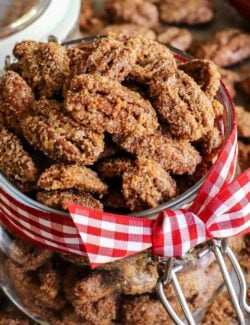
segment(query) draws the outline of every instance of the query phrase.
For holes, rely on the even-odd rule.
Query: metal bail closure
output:
[[[214,253],[218,263],[225,282],[226,287],[230,297],[240,324],[240,325],[244,325],[246,324],[244,315],[243,311],[250,313],[250,307],[247,303],[246,298],[247,300],[247,287],[245,278],[242,270],[236,257],[232,251],[228,246],[228,239],[219,240],[221,239],[215,239],[211,241],[211,248]],[[230,272],[228,271],[227,266],[225,262],[224,255],[228,258],[232,266],[237,278],[239,286],[239,295],[238,297],[230,276]]]
[[[173,287],[186,319],[187,324],[192,325],[196,325],[192,315],[183,292],[180,286],[179,282],[177,278],[176,273],[182,269],[182,266],[174,265],[174,258],[167,259],[163,259],[159,258],[159,262],[160,268],[159,270],[160,276],[156,286],[156,291],[164,307],[174,322],[178,325],[185,325],[186,323],[181,320],[171,305],[165,294],[164,289],[165,284],[171,284]]]

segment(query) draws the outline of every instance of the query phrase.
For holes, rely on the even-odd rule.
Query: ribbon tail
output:
[[[109,263],[141,252],[151,247],[152,243],[151,237],[153,220],[109,213],[76,205],[71,202],[68,206],[69,213],[78,231],[86,250],[87,255],[89,259],[91,267],[94,268],[106,263]]]
[[[207,229],[213,238],[225,238],[250,232],[250,168],[229,184],[225,185],[217,195],[217,196],[213,198],[206,208],[200,215],[200,217],[206,224]]]

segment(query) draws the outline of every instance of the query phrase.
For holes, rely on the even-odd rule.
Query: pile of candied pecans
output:
[[[154,207],[175,197],[189,188],[208,172],[222,143],[222,137],[218,128],[218,121],[223,113],[223,107],[216,98],[220,83],[220,74],[216,66],[208,60],[197,59],[184,63],[177,62],[168,48],[147,38],[111,35],[70,49],[55,43],[43,43],[26,41],[16,44],[13,53],[17,60],[5,74],[0,85],[1,142],[0,147],[0,169],[9,180],[22,191],[28,194],[47,206],[66,210],[69,201],[94,208],[121,212],[138,211]]]

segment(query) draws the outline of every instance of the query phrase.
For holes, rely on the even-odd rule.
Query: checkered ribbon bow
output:
[[[79,255],[87,255],[93,267],[135,254],[151,248],[156,255],[165,257],[182,256],[191,248],[200,243],[212,238],[223,238],[246,233],[250,231],[250,169],[231,182],[235,173],[237,158],[237,129],[236,124],[220,155],[190,208],[177,210],[163,210],[155,220],[107,213],[72,204],[68,206],[70,216],[58,213],[48,213],[30,206],[24,201],[14,199],[12,193],[8,193],[0,187],[0,219],[7,227],[25,239],[54,250]]]

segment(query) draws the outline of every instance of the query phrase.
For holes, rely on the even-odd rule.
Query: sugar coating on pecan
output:
[[[36,197],[37,201],[43,204],[52,208],[66,210],[68,210],[68,204],[71,203],[96,209],[101,210],[103,210],[103,206],[101,202],[93,197],[91,194],[85,192],[69,191],[71,190],[66,191],[63,190],[59,191],[41,191],[37,193]]]
[[[12,71],[7,71],[4,75],[2,80],[0,84],[0,110],[2,115],[4,116],[6,125],[12,130],[16,133],[20,133],[21,129],[19,123],[19,117],[24,111],[28,110],[34,101],[34,95],[31,89],[22,77],[21,77],[16,73]]]
[[[150,94],[153,100],[153,104],[161,120],[168,125],[172,134],[177,137],[194,141],[199,139],[213,127],[215,115],[211,102],[204,92],[200,89],[195,81],[183,71],[177,70],[174,74],[170,75],[165,78],[157,78],[150,82]]]
[[[238,29],[232,29],[227,29],[216,33],[213,38],[208,41],[203,43],[195,52],[194,54],[196,57],[204,59],[204,58],[209,59],[219,66],[226,66],[238,63],[239,62],[250,57],[250,35]]]
[[[188,29],[175,27],[168,27],[158,31],[157,37],[157,41],[166,45],[170,45],[183,51],[186,51],[190,46],[192,42],[192,36]]]
[[[157,206],[161,203],[168,200],[176,195],[176,184],[174,180],[167,171],[164,170],[161,165],[156,162],[155,161],[143,158],[138,158],[135,166],[127,170],[123,175],[122,190],[128,206],[132,211],[141,210],[148,208],[152,208]]]
[[[135,49],[137,57],[136,62],[131,71],[129,75],[129,78],[138,82],[145,83],[153,79],[156,75],[163,74],[167,74],[170,72],[174,72],[177,66],[173,55],[169,49],[165,46],[155,41],[151,40],[141,37],[128,37],[122,36],[119,38],[124,40],[122,41],[128,46]]]
[[[215,116],[217,119],[222,117],[224,112],[224,106],[216,99],[215,98],[212,102],[214,112]]]
[[[15,135],[10,132],[4,127],[0,125],[0,169],[3,173],[10,181],[14,181],[17,184],[23,185],[29,183],[35,183],[38,176],[38,171],[30,155],[24,150],[22,145],[19,139]]]
[[[65,300],[59,293],[59,292],[55,289],[59,287],[57,282],[60,278],[59,274],[57,273],[54,284],[51,281],[51,277],[48,273],[52,271],[57,272],[50,264],[46,271],[44,270],[43,276],[39,280],[41,281],[34,281],[34,274],[25,271],[23,267],[17,264],[10,259],[7,259],[5,265],[14,287],[17,293],[21,298],[24,305],[32,306],[35,300],[37,306],[43,310],[48,308],[56,311],[60,311],[65,305]],[[55,291],[58,293],[55,296]],[[52,294],[52,290],[54,291]]]
[[[143,137],[114,137],[114,140],[118,142],[121,147],[125,150],[140,157],[145,157],[145,158],[154,160],[160,164],[161,164],[163,168],[175,174],[193,174],[197,166],[201,162],[201,157],[198,151],[193,147],[189,141],[184,140],[180,140],[174,139],[163,132],[159,131],[154,134],[149,136]]]
[[[210,154],[215,150],[220,148],[222,144],[222,137],[217,127],[215,127],[211,130],[200,139],[199,143],[201,147],[201,150],[202,154]]]
[[[161,302],[153,298],[148,295],[142,295],[144,296],[135,297],[132,299],[125,302],[122,307],[122,323],[127,324],[135,324],[142,325],[147,324],[151,325],[156,324],[166,324],[170,321],[169,317],[164,308]]]
[[[38,181],[38,186],[42,189],[48,191],[62,190],[69,189],[74,189],[86,192],[89,192],[101,194],[105,194],[107,190],[107,185],[101,181],[97,174],[92,170],[84,166],[79,165],[75,164],[71,165],[58,164],[54,164],[48,169],[42,173]]]
[[[213,17],[213,9],[211,3],[207,0],[180,0],[176,1],[168,0],[161,0],[158,5],[160,18],[161,21],[168,23],[184,24],[193,25],[204,23],[211,21]]]
[[[103,132],[127,134],[150,134],[154,132],[158,125],[156,114],[150,102],[141,97],[138,93],[132,91],[117,82],[98,75],[81,75],[73,78],[70,85],[69,89],[66,94],[65,106],[67,110],[76,121],[87,127],[99,132]]]
[[[220,86],[220,73],[216,65],[212,62],[208,60],[195,59],[179,65],[178,68],[183,71],[187,74],[194,79],[194,80],[201,88],[208,98],[212,99],[215,97]]]
[[[92,303],[88,303],[78,307],[75,307],[75,312],[76,310],[77,315],[81,317],[83,322],[82,324],[86,323],[87,324],[99,324],[108,325],[112,323],[112,320],[115,320],[117,315],[117,301],[115,293],[114,295],[109,295],[105,297],[100,299],[97,301]]]
[[[120,35],[130,36],[135,37],[140,36],[144,37],[148,39],[154,40],[156,39],[156,35],[154,31],[153,30],[146,27],[130,23],[131,24],[115,24],[107,26],[104,30],[103,34],[107,34],[112,33]]]
[[[241,137],[245,137],[250,138],[250,111],[246,110],[244,107],[240,106],[236,106],[237,117],[238,135]]]
[[[76,75],[83,74],[85,70],[86,62],[89,56],[93,51],[93,42],[84,44],[85,46],[80,47],[82,48],[74,47],[70,48],[67,50],[67,54],[70,60],[70,65],[69,63],[71,73],[72,75]],[[69,83],[67,79],[66,84]],[[64,87],[65,89],[65,84]]]
[[[126,203],[126,201],[120,187],[115,187],[109,191],[107,195],[104,196],[103,201],[104,206],[109,208],[112,209],[119,210],[123,210],[128,211],[129,209]]]
[[[98,158],[100,154],[104,149],[104,136],[81,126],[73,120],[63,110],[63,105],[54,100],[48,100],[44,98],[34,103],[32,107],[32,111],[28,112],[21,117],[21,125],[23,133],[28,142],[36,148],[44,152],[48,156],[55,160],[59,159],[68,162],[73,162],[82,163],[88,165],[93,164]]]
[[[124,1],[116,0],[107,0],[105,4],[106,10],[111,21],[118,23],[130,23],[147,27],[152,27],[158,24],[159,17],[157,7],[149,1],[139,0],[122,0]]]
[[[239,83],[240,88],[246,95],[250,96],[250,76],[248,76]]]
[[[124,294],[129,295],[134,295],[141,294],[154,291],[158,278],[157,263],[153,262],[150,256],[146,253],[138,254],[103,266],[103,269],[109,271],[112,277],[112,281],[117,283],[118,291]]]
[[[125,79],[131,70],[133,65],[136,61],[136,52],[131,48],[125,45],[120,41],[111,35],[101,39],[94,42],[94,49],[87,59],[85,64],[84,73],[95,74],[105,76],[111,80],[122,81]]]
[[[59,254],[62,259],[75,265],[78,266],[82,267],[83,266],[89,265],[89,261],[87,257],[85,256],[79,256],[68,253],[62,253],[60,254]]]
[[[11,243],[9,250],[9,257],[14,261],[20,265],[21,265],[24,270],[27,271],[34,271],[36,270],[43,265],[48,261],[49,261],[53,254],[53,252],[49,250],[35,246],[34,246],[23,240],[19,238],[15,238]]]
[[[22,41],[24,42],[17,43],[13,51],[13,53],[18,60],[15,66],[15,68],[19,74],[23,77],[36,94],[50,98],[56,95],[60,95],[66,78],[69,73],[69,59],[67,55],[67,50],[65,47],[53,42],[46,43],[31,41]]]
[[[124,157],[119,157],[114,156],[114,157],[107,158],[99,162],[98,161],[97,168],[98,172],[101,178],[106,179],[110,179],[118,177],[122,177],[123,173],[134,165],[133,161],[131,159]]]

